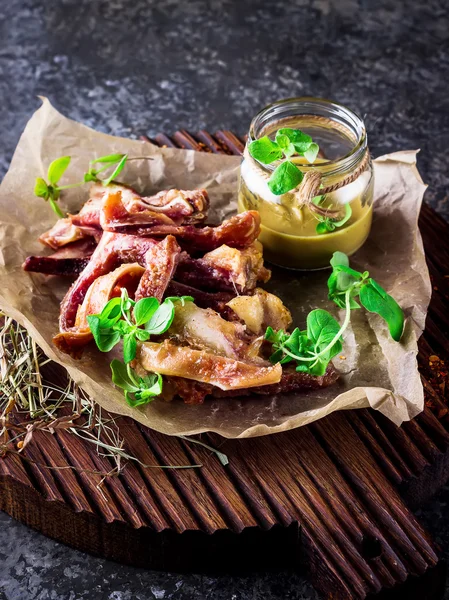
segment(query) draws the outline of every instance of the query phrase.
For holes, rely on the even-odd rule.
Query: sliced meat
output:
[[[96,182],[91,188],[89,199],[78,214],[69,218],[74,225],[100,227],[104,230],[125,233],[137,233],[133,230],[139,227],[150,228],[155,225],[167,225],[174,226],[199,223],[205,220],[209,206],[209,199],[206,190],[182,190],[172,189],[162,191],[153,196],[143,197],[130,187],[119,184],[111,184],[106,187]]]
[[[126,226],[120,227],[120,231],[141,236],[161,237],[169,234],[174,235],[182,246],[191,253],[214,250],[224,244],[233,248],[245,248],[254,242],[260,233],[260,218],[257,211],[248,211],[234,216],[217,226],[195,227],[191,225],[176,226],[164,224],[145,227],[135,226]]]
[[[180,255],[180,250],[174,237],[168,235],[163,241],[158,241],[151,238],[139,238],[135,236],[116,234],[105,231],[87,266],[69,290],[61,303],[60,331],[66,331],[74,326],[76,314],[78,307],[83,301],[89,287],[97,278],[112,271],[121,265],[136,262],[149,271],[141,287],[135,294],[140,298],[146,293],[162,297]],[[157,283],[154,278],[161,278]]]
[[[228,320],[236,320],[237,316],[227,304],[234,296],[235,292],[207,292],[179,282],[172,280],[167,287],[166,296],[190,296],[194,298],[196,305],[202,308],[211,308]]]
[[[68,291],[61,303],[60,330],[64,332],[74,326],[78,306],[82,304],[89,287],[97,278],[110,272],[122,264],[136,262],[145,267],[145,254],[154,245],[160,243],[150,238],[142,239],[133,236],[119,235],[105,232],[85,269]]]
[[[89,199],[83,206],[78,214],[68,216],[73,224],[82,227],[92,227],[101,229],[100,218],[100,212],[106,187],[98,183],[96,183],[91,186],[89,193]]]
[[[39,241],[43,244],[55,250],[79,240],[88,238],[92,238],[91,241],[97,243],[101,236],[101,230],[93,227],[83,227],[75,226],[71,221],[70,217],[67,218],[59,219],[53,227],[39,237]]]
[[[238,360],[183,346],[178,346],[165,339],[162,343],[145,342],[139,345],[136,360],[146,371],[155,372],[170,376],[181,377],[212,384],[223,390],[246,388],[276,383],[280,381],[282,373],[281,365],[272,365],[268,363],[264,366],[257,364]]]
[[[159,225],[173,227],[185,224],[193,224],[202,222],[206,217],[209,206],[209,199],[206,190],[196,190],[190,191],[173,189],[162,191],[152,197],[142,197],[132,190],[123,186],[114,185],[108,187],[103,197],[100,214],[100,222],[103,230],[127,233],[133,233],[143,227],[149,231],[154,227]]]
[[[134,293],[145,270],[145,269],[136,263],[122,265],[110,273],[99,277],[91,284],[85,296],[83,303],[78,309],[75,322],[74,327],[60,333],[53,338],[53,342],[60,350],[77,358],[81,356],[82,350],[93,338],[92,334],[88,325],[87,316],[100,313],[110,299],[120,294],[122,288],[126,288],[130,294],[130,297],[134,297]]]
[[[145,297],[154,297],[161,301],[172,278],[178,264],[180,258],[181,250],[174,237],[168,235],[165,239],[149,248],[145,255],[145,271],[141,279],[135,295],[135,300],[137,301]]]
[[[254,394],[261,395],[274,395],[294,392],[299,393],[327,387],[336,383],[340,375],[331,363],[328,368],[324,376],[318,377],[303,373],[299,373],[289,367],[284,367],[280,381],[274,384],[262,385],[244,389],[238,389],[224,390],[210,384],[192,380],[182,377],[164,377],[163,399],[169,400],[179,396],[187,404],[202,404],[207,396],[219,398],[242,397]]]
[[[276,296],[260,288],[256,288],[253,295],[237,296],[230,300],[227,304],[246,325],[250,331],[257,335],[263,335],[269,325],[276,331],[281,329],[286,331],[292,322],[291,314],[280,299]]]
[[[256,241],[248,247],[241,250],[227,246],[222,246],[206,254],[203,258],[193,259],[184,254],[176,274],[176,278],[186,284],[208,291],[234,291],[234,293],[246,293],[254,289],[259,281],[265,282],[271,277],[271,272],[263,266],[262,245]]]
[[[26,259],[22,266],[25,271],[32,272],[36,272],[49,275],[64,276],[77,276],[85,269],[95,249],[96,245],[92,238],[86,238],[72,243],[61,248],[49,256],[31,256]]]
[[[199,307],[193,302],[188,302],[183,305],[177,303],[173,322],[168,333],[171,339],[178,344],[186,344],[194,348],[205,349],[209,352],[238,360],[246,360],[250,359],[262,363],[262,359],[258,359],[254,354],[251,343],[253,339],[247,335],[245,326],[238,322],[231,322],[224,319],[216,312],[209,308],[205,309]]]

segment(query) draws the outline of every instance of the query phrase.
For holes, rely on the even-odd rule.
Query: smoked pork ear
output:
[[[189,285],[210,291],[228,291],[237,294],[244,294],[254,290],[259,281],[265,282],[269,280],[271,272],[263,266],[263,248],[259,242],[255,241],[250,245],[242,249],[232,248],[226,245],[221,246],[206,254],[201,258],[193,259],[183,252],[176,274],[176,279]]]
[[[65,218],[59,219],[53,227],[39,237],[39,241],[44,245],[56,250],[80,240],[89,239],[93,243],[98,243],[102,233],[100,229],[93,227],[82,226],[84,227],[74,225],[69,217]]]
[[[60,248],[55,252],[48,256],[28,256],[22,266],[25,271],[42,273],[47,275],[66,276],[72,277],[80,274],[86,267],[95,249],[96,245],[92,238],[88,238],[78,240]]]
[[[164,377],[163,392],[163,399],[169,401],[177,397],[181,398],[186,404],[201,404],[208,396],[218,398],[244,397],[251,395],[275,395],[295,392],[299,393],[331,386],[337,382],[340,376],[331,362],[323,376],[314,376],[306,373],[296,372],[294,367],[286,366],[282,367],[282,375],[279,382],[250,388],[225,390],[213,385],[180,377]]]
[[[223,390],[238,389],[271,384],[280,382],[282,372],[281,364],[271,365],[267,363],[263,365],[234,359],[203,350],[199,350],[184,346],[179,346],[165,339],[162,343],[146,342],[139,344],[136,358],[141,367],[150,372],[157,372],[163,375],[182,377],[205,383],[209,383]]]
[[[159,224],[179,225],[200,223],[205,220],[210,203],[206,190],[182,190],[174,189],[164,190],[152,196],[142,196],[130,187],[122,184],[110,184],[106,186],[97,183],[91,187],[89,199],[78,214],[70,216],[71,222],[78,226],[92,226],[111,231],[122,231],[121,227],[142,225],[150,227]]]
[[[135,297],[136,301],[146,297],[154,297],[161,301],[174,274],[180,259],[181,254],[181,250],[176,240],[173,236],[168,236],[160,242],[151,246],[145,254],[145,269],[136,292]]]
[[[199,224],[205,220],[209,206],[209,199],[206,190],[180,190],[176,189],[164,190],[151,197],[141,197],[132,190],[123,186],[113,185],[106,188],[100,210],[100,223],[103,230],[132,233],[136,229],[146,229],[150,230],[155,226],[161,225],[174,226]]]
[[[258,211],[248,211],[236,215],[216,226],[202,226],[184,225],[176,226],[164,224],[144,227],[137,225],[123,225],[115,229],[125,233],[133,233],[139,236],[161,237],[167,235],[175,236],[183,249],[195,255],[211,251],[223,245],[241,249],[250,246],[257,238],[260,233],[260,219]]]
[[[86,318],[90,315],[101,313],[104,307],[111,298],[120,293],[121,288],[126,287],[131,297],[136,289],[143,274],[146,270],[136,263],[122,265],[110,273],[99,277],[91,284],[86,294],[82,305],[78,307],[76,318],[74,326],[66,331],[60,333],[53,338],[54,344],[63,352],[71,355],[76,358],[80,357],[85,346],[93,340],[93,336]]]
[[[291,312],[285,306],[280,298],[260,288],[256,288],[252,295],[247,295],[237,296],[231,299],[226,305],[232,309],[239,319],[243,320],[249,331],[257,335],[263,335],[269,326],[276,331],[281,330],[287,331],[292,322]]]

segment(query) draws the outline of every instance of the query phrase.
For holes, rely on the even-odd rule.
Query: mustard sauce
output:
[[[332,119],[322,120],[306,115],[296,115],[294,110],[306,103],[308,111],[315,104],[335,106],[330,102],[313,99],[286,100],[267,108],[266,112],[276,109],[291,110],[286,117],[279,120],[277,115],[259,126],[256,122],[264,117],[263,110],[253,121],[250,132],[250,140],[267,135],[273,139],[277,130],[281,127],[297,128],[307,133],[319,144],[320,154],[312,164],[307,162],[304,157],[294,156],[290,158],[304,172],[316,169],[320,172],[322,179],[322,188],[330,191],[311,200],[320,210],[309,206],[310,201],[300,204],[295,190],[278,196],[270,191],[267,181],[279,162],[269,165],[262,165],[247,155],[242,162],[238,206],[238,211],[257,210],[261,218],[261,230],[259,241],[264,245],[264,258],[273,264],[289,268],[303,270],[327,268],[334,252],[341,251],[348,255],[355,253],[365,242],[370,232],[373,214],[373,199],[374,177],[369,157],[365,168],[357,169],[361,162],[350,158],[353,152],[358,152],[361,157],[367,152],[366,146],[357,145],[364,135],[363,121],[358,133],[351,130],[351,121],[346,128],[338,123],[334,126]],[[317,226],[326,216],[331,224],[330,230],[318,233]],[[339,221],[350,214],[349,218],[340,225]]]

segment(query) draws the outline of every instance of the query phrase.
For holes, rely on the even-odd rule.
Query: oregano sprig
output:
[[[352,209],[349,203],[344,205],[345,212],[344,216],[340,220],[332,217],[327,216],[315,215],[318,222],[316,226],[316,233],[320,235],[335,231],[335,229],[342,227],[349,221],[352,215]],[[312,198],[312,202],[317,205],[321,204],[326,197],[322,195]]]
[[[321,309],[312,310],[308,315],[306,322],[307,326],[306,330],[296,329],[290,334],[281,330],[276,332],[268,326],[264,338],[272,344],[273,353],[270,358],[271,362],[284,364],[293,361],[297,363],[296,370],[317,376],[324,375],[329,363],[342,349],[342,336],[350,322],[351,310],[362,307],[381,316],[387,323],[391,337],[396,341],[400,341],[404,326],[404,315],[402,310],[394,299],[370,276],[368,271],[361,273],[349,267],[349,259],[344,253],[336,252],[331,260],[332,272],[328,280],[329,299],[345,310],[345,316],[341,326],[329,312]]]
[[[110,365],[113,383],[118,387],[124,390],[127,403],[134,408],[146,404],[162,393],[162,375],[155,373],[149,373],[143,377],[137,375],[135,371],[131,368],[129,364],[125,364],[115,358]]]
[[[89,169],[83,176],[83,180],[80,182],[59,186],[59,182],[67,169],[71,161],[71,157],[67,156],[61,157],[52,161],[47,172],[48,183],[41,177],[36,178],[34,190],[35,195],[49,202],[52,209],[61,219],[65,216],[57,203],[59,199],[61,191],[81,186],[89,182],[98,182],[105,186],[114,181],[124,168],[126,163],[133,160],[142,160],[140,159],[152,160],[152,157],[139,157],[129,158],[127,154],[116,153],[94,159],[89,162]],[[106,178],[100,178],[99,175],[111,169],[113,169]]]
[[[87,316],[87,320],[98,349],[103,352],[109,352],[121,341],[123,341],[123,355],[124,363],[114,359],[111,364],[113,382],[124,390],[127,403],[134,407],[148,402],[154,397],[160,394],[162,389],[162,380],[159,374],[149,374],[143,378],[136,375],[129,365],[136,357],[137,345],[139,341],[147,341],[151,335],[159,335],[167,331],[173,322],[176,302],[184,303],[193,300],[191,296],[173,297],[166,298],[161,304],[155,297],[143,298],[136,302],[130,298],[124,287],[120,297],[113,298],[106,304],[101,313]]]
[[[282,195],[299,186],[303,178],[303,172],[289,159],[295,155],[305,157],[308,162],[312,163],[316,160],[319,150],[319,146],[312,139],[309,135],[297,129],[281,128],[276,132],[275,141],[266,136],[251,142],[248,147],[249,152],[252,157],[263,164],[270,164],[277,161],[282,160],[273,172],[268,182],[268,186],[271,192],[276,195]]]

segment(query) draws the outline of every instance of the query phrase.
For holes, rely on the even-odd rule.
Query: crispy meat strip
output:
[[[70,216],[72,224],[86,226],[101,227],[105,230],[126,233],[126,227],[135,228],[136,226],[149,227],[160,224],[174,226],[185,224],[199,223],[205,220],[209,206],[209,199],[206,190],[194,190],[190,191],[173,189],[162,191],[153,196],[143,197],[138,194],[131,188],[123,185],[113,184],[105,187],[100,184],[94,184],[91,189],[90,198],[78,214]]]
[[[81,350],[92,338],[87,321],[87,315],[99,313],[110,299],[120,293],[121,288],[125,287],[135,300],[150,296],[161,300],[174,271],[180,254],[180,250],[174,237],[169,236],[164,240],[156,243],[149,247],[143,257],[144,267],[137,263],[123,264],[109,273],[98,277],[89,285],[82,304],[77,310],[74,326],[64,330],[54,338],[54,343],[64,352],[79,356]]]
[[[31,256],[26,259],[22,266],[25,271],[32,272],[37,272],[49,275],[66,276],[77,276],[85,269],[95,249],[95,243],[91,237],[73,242],[71,244],[62,247],[51,255],[47,256]]]
[[[282,375],[279,382],[271,384],[242,389],[234,389],[224,390],[210,384],[191,380],[184,377],[164,377],[163,398],[169,401],[178,395],[187,404],[202,404],[207,396],[223,398],[247,396],[252,394],[263,395],[274,395],[295,392],[303,392],[327,387],[334,384],[339,378],[339,373],[330,363],[324,376],[317,377],[309,374],[296,372],[294,368],[284,367],[282,371]]]
[[[176,276],[177,280],[206,290],[239,291],[243,293],[255,287],[257,280],[266,280],[269,273],[262,265],[260,244],[256,244],[241,251],[225,247],[224,252],[215,251],[206,255],[201,259],[192,259],[185,253],[181,253],[174,237],[170,236],[159,242],[151,238],[140,238],[136,236],[104,232],[100,242],[83,272],[67,293],[61,304],[60,330],[65,331],[74,325],[77,308],[83,301],[88,288],[96,278],[108,273],[123,263],[136,262],[145,267],[151,269],[151,260],[155,260],[158,254],[153,247],[160,244],[166,254],[165,279],[162,287],[168,285],[168,280],[173,274],[177,263]],[[138,298],[149,293],[149,284],[145,283],[150,275],[142,283],[142,288],[137,292]],[[228,260],[230,250],[234,259]],[[154,253],[147,254],[151,247]]]
[[[68,291],[61,304],[60,331],[66,331],[74,326],[78,307],[83,301],[89,287],[97,278],[112,271],[123,263],[138,262],[142,267],[147,267],[146,253],[156,245],[164,245],[171,254],[179,253],[179,249],[174,238],[170,236],[159,242],[150,238],[144,239],[128,235],[121,235],[105,232],[85,269]],[[150,254],[149,258],[154,258],[154,254]]]
[[[238,360],[249,360],[255,363],[262,364],[268,364],[258,357],[259,345],[253,346],[254,337],[247,334],[245,326],[238,322],[231,322],[224,319],[214,310],[201,308],[192,302],[187,302],[183,306],[177,303],[174,319],[168,333],[171,340],[177,344],[188,345],[194,348],[204,349],[209,352]]]
[[[281,379],[282,369],[280,365],[262,365],[226,357],[203,350],[198,350],[184,346],[178,346],[165,339],[162,343],[145,342],[139,345],[136,358],[138,363],[147,371],[178,377],[183,377],[211,384],[223,390],[238,389],[278,383]]]
[[[55,250],[79,240],[88,238],[92,238],[92,242],[98,243],[101,236],[101,230],[94,227],[89,227],[85,226],[81,227],[74,225],[70,218],[59,219],[53,227],[39,237],[39,241],[43,244]]]
[[[192,296],[195,300],[195,304],[202,308],[211,308],[228,320],[235,320],[236,316],[233,310],[227,305],[234,296],[236,292],[207,292],[179,282],[172,280],[169,284],[166,291],[166,296]]]
[[[89,193],[89,199],[82,207],[78,214],[69,216],[72,223],[77,226],[84,227],[92,227],[101,229],[100,220],[100,214],[104,193],[106,188],[101,184],[96,183],[91,186]]]
[[[156,225],[146,227],[123,225],[114,229],[127,233],[133,233],[139,236],[145,236],[158,237],[170,234],[175,236],[183,248],[191,252],[211,251],[225,244],[233,248],[245,248],[254,242],[260,233],[260,218],[257,211],[248,211],[236,215],[225,221],[221,225],[215,226],[195,227],[191,225],[174,226],[170,225]]]
[[[162,191],[152,197],[141,197],[132,190],[123,186],[114,185],[108,187],[104,194],[100,214],[100,222],[103,230],[128,233],[135,233],[135,230],[140,228],[149,229],[158,225],[174,227],[184,224],[192,225],[204,221],[209,207],[209,199],[206,190],[194,190],[190,191],[173,189]]]
[[[165,239],[149,248],[145,255],[145,271],[141,279],[135,295],[135,300],[137,301],[145,297],[154,297],[161,300],[172,278],[178,264],[180,257],[180,249],[174,237],[168,235]]]
[[[243,250],[222,246],[206,254],[201,259],[193,259],[184,253],[176,274],[176,278],[186,284],[206,290],[231,291],[245,293],[255,288],[258,281],[267,282],[272,273],[263,266],[263,253],[262,245],[256,241]]]
[[[75,357],[80,357],[83,349],[93,338],[92,334],[88,325],[87,316],[100,313],[108,301],[112,298],[120,294],[122,288],[125,287],[132,298],[145,269],[136,263],[122,265],[110,273],[99,277],[91,284],[85,296],[83,303],[78,309],[74,326],[66,331],[60,333],[53,338],[54,344],[62,351]]]
[[[280,298],[260,288],[256,288],[251,296],[245,295],[233,297],[227,304],[234,312],[246,325],[250,331],[257,335],[263,335],[269,325],[275,330],[281,329],[286,331],[292,322],[291,312],[285,306]]]

